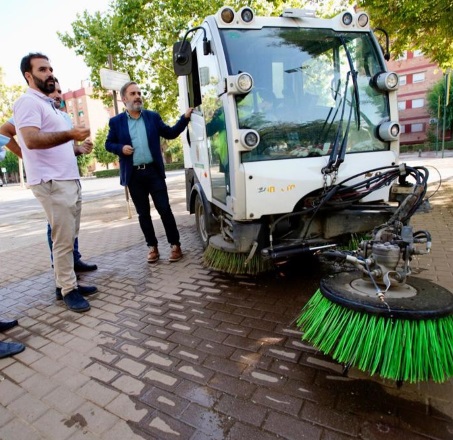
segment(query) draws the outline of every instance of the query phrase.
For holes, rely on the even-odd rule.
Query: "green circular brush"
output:
[[[427,280],[412,277],[406,284],[399,287],[392,287],[385,295],[385,302],[381,301],[361,276],[361,272],[338,273],[332,277],[321,280],[320,288],[304,307],[297,321],[297,326],[303,333],[302,339],[308,341],[325,354],[348,367],[353,366],[372,375],[377,374],[384,378],[399,381],[417,382],[431,380],[438,382],[444,382],[453,376],[453,295],[447,290]]]
[[[233,244],[222,239],[220,235],[211,237],[208,245],[203,255],[203,265],[217,271],[233,275],[257,275],[268,271],[273,268],[272,262],[268,260],[264,260],[257,251],[250,259],[249,254],[237,252]]]

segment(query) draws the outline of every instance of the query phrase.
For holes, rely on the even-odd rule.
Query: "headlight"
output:
[[[253,79],[250,74],[244,72],[238,75],[228,76],[227,79],[227,94],[243,94],[248,93],[252,89],[253,85]]]
[[[260,138],[259,133],[254,130],[242,130],[241,132],[240,139],[241,145],[248,150],[251,150],[255,148],[259,144]]]
[[[398,89],[399,83],[399,78],[396,72],[382,72],[375,75],[372,80],[372,84],[378,89],[384,91],[394,91]]]
[[[400,132],[400,127],[399,123],[392,121],[388,121],[383,123],[378,126],[378,137],[383,141],[392,141],[397,140]]]

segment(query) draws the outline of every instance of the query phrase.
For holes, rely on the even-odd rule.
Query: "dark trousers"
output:
[[[51,236],[51,227],[49,223],[47,225],[47,233],[48,243],[50,251],[50,256],[52,264],[53,264],[53,242]],[[78,241],[78,237],[76,237],[74,241],[73,255],[74,257],[74,263],[76,263],[81,259],[81,255],[79,251]]]
[[[165,180],[155,168],[153,165],[145,169],[133,171],[128,187],[130,194],[138,215],[139,223],[148,246],[157,246],[158,242],[152,222],[150,210],[151,209],[149,195],[151,195],[154,205],[161,218],[165,231],[168,242],[172,245],[180,245],[180,238],[175,219],[170,204]]]

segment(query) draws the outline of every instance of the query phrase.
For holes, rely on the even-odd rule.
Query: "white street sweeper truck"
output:
[[[399,131],[397,99],[398,75],[387,70],[388,38],[384,30],[374,30],[384,41],[382,47],[370,26],[368,14],[347,11],[329,19],[318,18],[310,10],[286,9],[277,17],[260,17],[249,6],[236,11],[226,5],[214,15],[206,17],[200,26],[188,30],[173,49],[174,70],[178,78],[181,108],[194,107],[191,120],[183,140],[186,181],[187,209],[195,215],[196,227],[205,248],[205,263],[215,269],[231,273],[258,273],[278,262],[306,252],[312,253],[350,239],[351,234],[364,234],[389,220],[407,193],[417,191],[416,185],[406,182],[404,167],[398,171]]]
[[[426,230],[414,231],[409,223],[411,216],[424,204],[429,173],[425,167],[413,167],[398,163],[400,130],[397,105],[398,75],[387,71],[388,50],[382,49],[375,36],[366,13],[344,12],[331,19],[316,18],[309,10],[285,9],[279,17],[258,17],[248,6],[237,11],[223,6],[216,15],[207,17],[201,25],[187,31],[182,40],[173,46],[174,69],[178,76],[182,109],[194,107],[184,146],[188,211],[195,214],[197,229],[205,248],[204,259],[206,266],[228,273],[258,274],[278,262],[306,252],[317,252],[345,268],[320,280],[320,287],[304,307],[297,321],[303,339],[344,365],[346,372],[351,366],[399,382],[446,381],[453,376],[453,294],[445,288],[418,277],[410,277],[412,256],[430,253],[432,235]],[[364,237],[356,250],[348,251],[334,246],[350,239],[351,233]]]

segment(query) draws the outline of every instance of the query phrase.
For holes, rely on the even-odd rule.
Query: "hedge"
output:
[[[119,170],[118,168],[116,169],[112,169],[97,171],[93,172],[93,175],[98,178],[114,177],[119,176]],[[171,163],[165,164],[165,167],[166,171],[177,170],[183,169],[185,167],[184,166],[183,162],[175,162]]]

